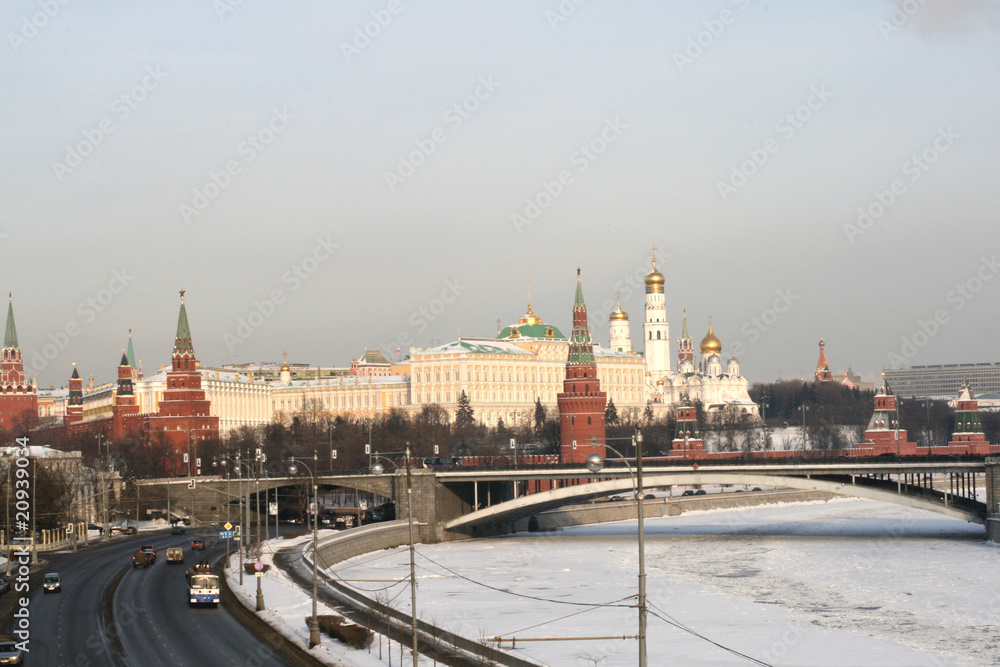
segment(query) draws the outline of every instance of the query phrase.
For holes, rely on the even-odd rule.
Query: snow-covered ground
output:
[[[672,625],[678,624],[734,650],[772,665],[997,665],[1000,640],[1000,547],[983,542],[983,527],[925,512],[869,501],[843,500],[824,503],[692,513],[646,521],[646,562],[650,613],[648,634],[649,664],[750,664],[747,660]],[[521,534],[502,538],[418,547],[418,612],[423,619],[474,638],[482,636],[578,638],[571,641],[519,642],[517,651],[548,665],[624,665],[636,663],[636,640],[589,640],[584,637],[635,635],[638,613],[628,598],[636,593],[637,555],[635,521],[572,528],[549,534]],[[400,549],[364,555],[342,564],[327,575],[349,579],[392,579],[408,575],[408,551]],[[400,594],[395,603],[408,612],[409,595]]]
[[[287,548],[293,550],[308,549],[311,543],[311,536],[307,536],[286,540],[282,539],[265,542],[261,561],[271,566],[260,580],[266,609],[258,614],[280,633],[304,648],[308,647],[309,630],[305,620],[312,612],[311,594],[301,589],[274,565],[273,557],[275,550]],[[308,651],[316,658],[328,664],[346,667],[382,667],[389,664],[400,665],[400,645],[377,635],[369,650],[357,650],[323,635],[321,645]],[[251,609],[256,609],[256,576],[244,574],[243,587],[239,583],[238,557],[234,554],[231,560],[231,567],[226,573],[230,589]],[[337,610],[320,602],[317,609],[318,615],[337,614]],[[411,664],[412,658],[408,648],[404,647],[405,664]],[[430,667],[432,661],[421,658],[418,664]],[[383,659],[379,659],[381,641]],[[389,657],[390,649],[393,654],[391,663]]]

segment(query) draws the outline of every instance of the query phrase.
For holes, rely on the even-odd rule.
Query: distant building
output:
[[[833,380],[832,374],[829,367],[825,354],[825,341],[821,336],[819,343],[820,352],[816,369],[814,373],[815,381],[818,382],[829,382]]]
[[[977,394],[1000,393],[1000,363],[977,363],[975,364],[957,364],[916,366],[909,368],[886,369],[884,373],[886,379],[893,387],[898,396],[919,398],[953,396],[958,394],[967,380],[970,387]]]

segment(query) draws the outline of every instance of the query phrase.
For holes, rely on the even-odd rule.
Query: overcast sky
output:
[[[340,367],[375,345],[387,352],[495,333],[525,312],[530,275],[534,311],[567,333],[579,265],[595,338],[608,343],[607,316],[619,289],[637,347],[642,347],[643,277],[657,246],[675,354],[684,308],[697,345],[711,320],[726,352],[734,347],[750,382],[812,374],[822,336],[835,375],[848,367],[873,376],[889,365],[997,361],[1000,212],[1000,5],[994,0],[827,1],[561,2],[75,2],[43,0],[0,5],[0,147],[0,289],[12,292],[20,345],[41,386],[66,384],[73,362],[99,382],[112,380],[130,329],[147,374],[168,361],[183,287],[198,359],[205,365],[281,360]]]

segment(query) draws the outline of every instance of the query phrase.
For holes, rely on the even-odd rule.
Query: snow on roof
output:
[[[346,376],[335,378],[329,378],[302,380],[293,380],[284,384],[271,385],[275,391],[299,390],[309,388],[352,386],[406,384],[410,378],[405,375],[387,375],[385,376]]]
[[[511,342],[488,339],[461,339],[437,347],[421,349],[413,352],[412,357],[447,355],[480,354],[491,355],[503,355],[532,356],[531,352]]]

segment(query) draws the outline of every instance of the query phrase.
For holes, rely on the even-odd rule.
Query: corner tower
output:
[[[605,422],[606,393],[601,391],[588,323],[587,311],[583,296],[580,272],[578,268],[578,280],[573,312],[573,328],[570,340],[563,391],[556,396],[560,415],[561,433],[560,463],[584,462],[590,454],[595,453],[605,456]]]
[[[656,378],[671,370],[669,334],[669,327],[666,316],[664,288],[666,278],[656,269],[655,247],[652,262],[652,269],[645,279],[646,302],[645,307],[644,340],[644,357],[648,371],[652,377]]]
[[[12,306],[12,295],[9,301],[5,333],[0,359],[0,427],[11,429],[25,413],[30,411],[32,417],[37,417],[37,389],[28,381],[24,372],[22,354],[18,341]]]

